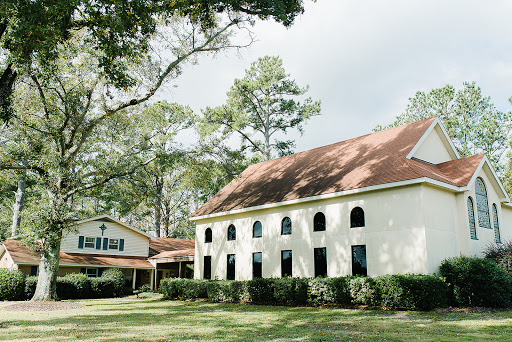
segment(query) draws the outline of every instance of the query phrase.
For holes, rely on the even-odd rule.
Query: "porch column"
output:
[[[154,289],[154,283],[155,273],[156,273],[154,269],[151,269],[150,280],[150,288],[153,289]]]
[[[179,271],[178,278],[182,278],[181,274],[182,264],[180,260],[179,265]]]
[[[134,267],[133,271],[132,284],[132,289],[134,289],[135,291],[136,287],[136,270]]]
[[[157,264],[155,265],[154,274],[154,286],[153,290],[157,290],[158,279]]]

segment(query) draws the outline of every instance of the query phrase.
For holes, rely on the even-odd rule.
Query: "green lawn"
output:
[[[171,301],[144,299],[112,299],[108,300],[80,301],[86,308],[63,311],[27,312],[0,311],[0,340],[29,341],[78,341],[83,340],[106,341],[306,341],[439,341],[512,340],[512,311],[503,311],[479,313],[448,313],[396,311],[351,310],[336,308],[291,307]]]

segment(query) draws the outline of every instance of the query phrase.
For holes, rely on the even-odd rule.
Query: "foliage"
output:
[[[496,109],[490,97],[484,97],[480,88],[474,83],[464,82],[462,89],[456,91],[453,86],[447,85],[441,88],[434,89],[427,93],[419,91],[409,101],[406,110],[396,118],[395,122],[387,126],[379,126],[374,130],[380,130],[401,125],[434,116],[438,116],[443,123],[458,152],[463,156],[468,156],[480,153],[485,153],[499,172],[502,168],[500,164],[506,157],[510,142],[510,133],[512,125],[512,112],[505,113]]]
[[[308,285],[308,301],[314,303],[334,303],[348,305],[351,303],[351,299],[349,290],[349,286],[351,277],[345,277],[325,278],[319,277],[309,280]]]
[[[248,296],[247,291],[246,282],[242,281],[231,281],[219,280],[217,281],[211,281],[207,282],[207,291],[208,299],[218,302],[239,302],[246,301]]]
[[[512,241],[508,240],[509,241],[504,241],[500,244],[489,243],[485,248],[483,252],[485,257],[494,261],[498,264],[510,274],[512,275]]]
[[[208,280],[197,280],[182,278],[165,278],[160,281],[159,290],[160,293],[163,294],[164,298],[173,299],[189,299],[206,298],[208,297],[207,288]]]
[[[148,285],[146,284],[144,284],[138,287],[140,288],[136,289],[141,292],[152,292],[152,288]]]
[[[256,303],[265,303],[270,304],[275,301],[273,284],[275,280],[272,278],[255,278],[255,279],[247,281],[247,286],[248,296],[250,301]]]
[[[377,285],[375,279],[370,277],[356,277],[349,280],[350,297],[352,298],[352,303],[357,304],[374,306],[379,304],[381,301],[380,289]]]
[[[106,296],[107,297],[118,297],[124,294],[124,290],[126,279],[124,274],[121,269],[117,268],[107,268],[101,275],[100,280],[105,282],[109,281],[111,283],[112,291],[112,295]]]
[[[24,290],[25,278],[22,272],[18,270],[12,270],[0,268],[0,300],[18,300],[22,299],[24,294]]]
[[[294,141],[270,140],[278,133],[285,133],[290,129],[296,129],[303,134],[304,124],[311,116],[320,115],[320,102],[307,97],[302,104],[292,98],[307,93],[308,87],[301,88],[286,73],[282,65],[282,60],[278,57],[265,56],[252,63],[250,68],[246,72],[245,77],[241,79],[235,79],[234,84],[228,93],[228,99],[225,105],[215,108],[207,108],[204,112],[203,134],[210,134],[216,130],[220,130],[223,137],[228,137],[233,133],[240,135],[242,142],[242,150],[249,147],[253,153],[258,153],[265,160],[272,159],[272,151],[276,151],[281,156],[291,154],[294,146]]]
[[[308,278],[285,277],[283,278],[274,278],[274,296],[277,303],[284,304],[289,304],[302,305],[307,303],[308,299]]]
[[[29,299],[33,297],[37,284],[37,276],[30,276],[25,278],[24,295],[24,299]]]
[[[57,294],[59,299],[73,299],[92,298],[91,293],[92,294],[90,278],[86,275],[81,273],[72,273],[66,275],[62,277],[57,277]]]
[[[445,277],[450,289],[454,301],[456,305],[495,307],[507,307],[511,305],[512,285],[512,279],[508,273],[492,260],[483,258],[463,256],[443,260],[439,269],[442,276]]]

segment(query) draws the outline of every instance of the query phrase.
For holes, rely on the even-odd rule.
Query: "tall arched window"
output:
[[[489,213],[489,209],[487,193],[485,185],[483,180],[479,176],[476,180],[475,184],[476,200],[478,219],[479,226],[483,228],[487,228],[491,229]]]
[[[281,226],[281,234],[284,235],[288,235],[292,233],[292,223],[290,218],[289,217],[285,217],[282,221]]]
[[[364,212],[362,208],[360,207],[356,207],[352,209],[350,216],[351,225],[350,226],[351,228],[360,227],[364,227],[365,225],[365,221]]]
[[[314,219],[314,231],[325,231],[326,229],[326,222],[325,215],[321,212],[319,212],[315,214]]]
[[[474,213],[474,206],[473,201],[471,197],[468,197],[467,201],[468,213],[469,222],[470,232],[471,239],[476,240],[477,240],[476,229]]]
[[[253,225],[253,238],[261,237],[262,235],[262,225],[260,221],[256,221]]]
[[[498,214],[496,203],[492,205],[493,222],[495,237],[496,244],[497,243],[501,243],[501,239],[499,227]]]
[[[211,243],[212,241],[212,231],[210,227],[208,227],[205,231],[205,243]]]
[[[236,240],[236,229],[234,225],[232,224],[228,227],[227,236],[227,240],[229,241]]]

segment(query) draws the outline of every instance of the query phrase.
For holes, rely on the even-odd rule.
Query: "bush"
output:
[[[25,281],[24,292],[25,299],[29,300],[30,299],[33,297],[37,284],[38,277],[36,276],[28,276],[30,277],[26,277]]]
[[[255,303],[272,303],[275,301],[274,292],[274,278],[257,278],[252,280],[247,281],[247,288],[248,296],[249,300]]]
[[[380,295],[380,291],[374,279],[370,277],[356,277],[349,280],[349,290],[353,305],[354,304],[370,305],[372,306],[379,305],[381,300]]]
[[[446,283],[438,277],[431,275],[420,275],[408,274],[406,275],[388,275],[375,278],[375,281],[380,291],[381,305],[387,308],[396,308],[400,307],[407,308],[414,310],[429,310],[436,307],[441,307],[446,305],[448,300],[448,287]]]
[[[247,290],[247,282],[243,281],[237,281],[217,280],[215,281],[209,281],[207,284],[207,294],[209,299],[216,302],[240,302],[247,301],[249,297]]]
[[[0,300],[24,300],[24,284],[25,278],[22,272],[18,270],[0,269]]]
[[[152,288],[148,285],[146,284],[142,284],[144,285],[139,286],[138,291],[143,292],[152,292]]]
[[[453,302],[458,305],[494,307],[509,307],[511,304],[512,280],[508,273],[492,260],[488,259],[473,257],[462,256],[443,260],[440,267],[440,274],[445,277],[451,292]]]
[[[203,298],[207,298],[207,285],[208,281],[204,280],[198,280],[178,278],[165,278],[160,281],[159,292],[163,294],[165,298],[174,299],[188,299]]]
[[[90,295],[92,296],[87,298],[110,298],[115,297],[116,291],[118,291],[116,288],[116,284],[114,280],[106,278],[101,277],[97,278],[89,278],[91,292]]]
[[[124,295],[124,288],[126,280],[124,273],[120,269],[116,268],[107,268],[102,274],[100,278],[104,283],[112,285],[112,293],[107,297],[118,297]],[[98,286],[100,282],[96,281],[95,282]],[[107,293],[102,288],[102,293]]]
[[[308,281],[308,301],[312,303],[335,303],[347,305],[351,303],[348,282],[351,277],[338,277],[334,278],[315,278]]]
[[[94,296],[91,290],[91,284],[90,279],[87,275],[80,273],[71,273],[61,277],[57,277],[57,296],[61,299],[74,299],[93,298]]]
[[[298,278],[287,277],[283,278],[278,278],[274,279],[274,297],[277,303],[284,304],[306,304],[308,300],[308,278]]]
[[[485,247],[484,252],[485,257],[494,261],[498,264],[510,274],[512,274],[512,241],[508,240],[509,241],[505,241],[501,244],[490,243]]]

